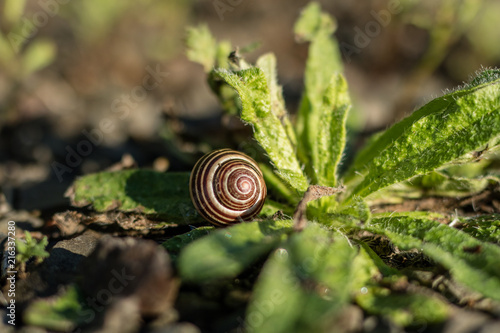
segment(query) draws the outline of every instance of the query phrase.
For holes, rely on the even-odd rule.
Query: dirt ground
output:
[[[141,278],[168,295],[151,309],[143,308],[141,303],[118,302],[102,319],[101,326],[112,332],[114,326],[127,319],[149,331],[188,332],[238,332],[258,267],[246,273],[236,282],[208,288],[184,285],[177,292],[174,272],[150,270],[152,263],[166,260],[146,243],[103,244],[102,238],[108,235],[130,236],[161,242],[174,235],[189,231],[188,226],[151,231],[146,226],[156,223],[139,214],[95,213],[85,208],[72,207],[65,193],[78,176],[104,170],[115,170],[134,166],[162,171],[189,171],[201,154],[216,148],[240,148],[250,140],[250,129],[235,118],[224,114],[208,87],[202,67],[189,61],[185,55],[186,26],[207,23],[216,39],[227,39],[240,49],[259,41],[260,47],[244,55],[250,63],[265,52],[275,52],[278,62],[278,71],[289,113],[294,114],[300,101],[307,46],[296,42],[292,26],[308,0],[283,1],[217,1],[150,1],[118,5],[108,1],[89,1],[87,5],[57,3],[57,14],[48,17],[24,43],[15,61],[7,59],[0,50],[0,238],[4,242],[9,221],[16,221],[17,231],[30,230],[36,239],[48,235],[51,255],[41,266],[32,264],[20,279],[17,295],[21,308],[34,298],[56,295],[60,289],[81,276],[81,267],[90,274],[88,283],[81,284],[90,293],[100,289],[98,269],[84,265],[99,266],[99,253],[117,265],[133,252],[145,266],[133,268]],[[360,46],[359,31],[364,31],[394,4],[395,0],[349,1],[320,1],[323,8],[336,18],[338,26],[335,36],[341,45],[355,45],[359,52],[344,52],[345,74],[351,90],[354,107],[349,132],[349,150],[354,151],[361,146],[366,137],[410,113],[418,106],[467,80],[480,67],[500,66],[500,55],[487,46],[497,42],[496,35],[480,32],[495,29],[497,22],[487,21],[495,1],[486,1],[468,18],[466,4],[455,5],[450,13],[448,1],[423,1],[416,5],[409,1],[396,1],[401,10],[391,15]],[[410,200],[399,206],[380,206],[379,211],[434,209],[446,213],[500,212],[499,188],[492,188],[474,198]],[[26,75],[21,59],[32,44],[40,40],[49,41],[55,48],[55,56],[46,66]],[[457,306],[456,322],[443,331],[450,332],[460,325],[463,332],[494,332],[493,320],[482,312],[480,303],[474,313],[464,315]],[[39,2],[28,1],[23,16],[29,23],[43,10]],[[365,317],[364,332],[381,332],[388,328],[383,322],[371,323]],[[154,88],[142,94],[140,88],[151,77]],[[162,312],[159,319],[144,322],[134,316],[138,313],[149,319]],[[0,20],[0,31],[7,35],[11,24]],[[139,298],[149,294],[138,285],[133,291]],[[361,315],[353,309],[351,314],[353,323]],[[173,302],[176,312],[164,311]],[[168,284],[158,282],[168,276]],[[101,251],[89,257],[97,247]],[[134,224],[145,228],[125,227]]]

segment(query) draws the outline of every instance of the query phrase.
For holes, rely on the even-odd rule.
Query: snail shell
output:
[[[221,149],[206,154],[197,162],[192,171],[190,178],[190,194],[194,206],[200,215],[213,224],[220,226],[224,226],[238,222],[250,220],[260,212],[264,203],[267,191],[262,172],[255,161],[245,154],[229,149]]]

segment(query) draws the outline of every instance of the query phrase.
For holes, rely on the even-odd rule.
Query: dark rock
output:
[[[91,230],[73,239],[58,241],[50,252],[50,256],[39,266],[35,267],[35,270],[30,271],[26,279],[20,279],[18,282],[18,292],[15,299],[20,302],[25,302],[31,300],[36,296],[45,297],[56,294],[60,288],[75,281],[79,272],[78,268],[81,263],[82,259],[89,255],[96,247],[99,235]]]
[[[46,259],[43,265],[44,276],[47,278],[53,279],[58,283],[67,283],[72,280],[74,276],[78,273],[78,268],[81,262],[85,257],[89,256],[96,247],[97,246],[99,234],[92,231],[87,231],[87,232],[77,237],[67,240],[60,241],[54,246],[50,252],[50,256]]]
[[[89,305],[96,309],[101,309],[125,298],[132,298],[137,302],[140,315],[144,317],[155,317],[160,315],[170,308],[177,291],[177,284],[172,277],[172,270],[169,257],[165,250],[153,241],[130,238],[121,239],[105,236],[100,241],[96,249],[83,263],[82,271],[84,275],[81,284],[81,288],[86,295]]]
[[[134,333],[139,331],[141,322],[139,310],[139,305],[134,298],[123,298],[111,303],[107,308],[105,317],[100,318],[102,322],[97,323],[95,322],[85,329],[84,332],[111,333],[119,332],[122,333]]]

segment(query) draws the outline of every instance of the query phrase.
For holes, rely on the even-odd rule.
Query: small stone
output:
[[[83,234],[72,239],[64,240],[57,242],[51,250],[49,257],[43,261],[39,268],[29,273],[26,279],[20,279],[18,282],[18,292],[16,295],[16,301],[22,302],[27,301],[36,296],[40,296],[44,297],[56,294],[62,286],[69,284],[75,280],[79,273],[78,269],[83,259],[91,253],[97,245],[99,235],[95,232],[89,230]]]
[[[170,309],[177,290],[177,283],[173,278],[169,256],[163,248],[153,241],[131,238],[120,239],[105,235],[100,241],[96,249],[83,263],[82,271],[84,275],[81,282],[81,288],[91,302],[95,303],[95,307],[103,307],[125,298],[132,298],[136,300],[140,314],[144,317],[155,317]]]

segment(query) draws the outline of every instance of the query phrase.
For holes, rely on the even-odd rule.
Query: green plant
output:
[[[25,269],[25,265],[29,259],[34,258],[36,263],[42,263],[43,259],[49,256],[49,253],[45,249],[48,244],[48,240],[45,235],[40,242],[39,242],[31,236],[31,233],[27,231],[24,232],[25,237],[25,241],[17,240],[16,238],[16,258],[17,262],[24,271]]]
[[[26,1],[7,0],[3,5],[3,10],[0,16],[4,24],[0,27],[0,68],[4,69],[5,73],[17,83],[36,71],[45,67],[52,63],[55,58],[56,52],[56,47],[54,42],[43,38],[35,38],[39,28],[39,23],[32,17],[28,17],[24,12]],[[40,12],[45,15],[45,12]]]
[[[191,28],[188,35],[189,57],[203,65],[208,74],[209,84],[229,113],[238,115],[253,128],[255,139],[265,152],[267,160],[260,156],[261,166],[272,197],[268,198],[262,216],[269,216],[279,209],[286,213],[304,213],[309,221],[304,228],[297,228],[297,219],[264,219],[220,229],[202,228],[168,239],[163,245],[174,258],[181,278],[187,283],[200,283],[221,279],[233,279],[267,257],[254,289],[245,320],[247,332],[281,332],[324,331],[333,325],[351,301],[368,313],[384,317],[399,325],[409,326],[443,321],[448,315],[450,302],[425,285],[420,277],[425,270],[437,275],[444,270],[459,284],[496,302],[500,301],[500,267],[496,262],[500,255],[498,232],[500,223],[499,215],[472,217],[447,216],[432,212],[375,213],[371,210],[378,204],[397,202],[426,195],[463,196],[476,194],[499,181],[495,163],[500,137],[500,70],[485,69],[466,85],[430,102],[382,133],[375,135],[357,155],[348,170],[341,176],[338,170],[346,142],[346,118],[351,104],[336,41],[331,37],[336,23],[313,2],[304,10],[295,27],[296,36],[310,43],[305,75],[305,89],[295,123],[288,116],[276,74],[276,60],[273,54],[264,54],[251,66],[234,53],[229,59],[220,55],[220,51],[230,49],[227,42],[218,45],[205,27]],[[129,211],[138,209],[173,223],[196,223],[196,216],[189,203],[180,201],[178,197],[187,198],[187,176],[161,175],[143,171],[125,171],[120,173],[104,173],[84,177],[75,182],[73,201],[82,205],[94,203],[98,210],[120,207]],[[345,191],[328,196],[296,206],[312,184],[332,188],[345,185]],[[183,202],[179,205],[162,205],[148,196],[151,192],[162,196],[163,202]],[[103,189],[96,178],[111,177],[113,185]],[[396,264],[394,246],[400,255],[406,255],[406,264]],[[144,194],[138,189],[141,185],[150,184]],[[388,240],[392,246],[382,246],[380,239]],[[453,224],[442,223],[453,219]]]

